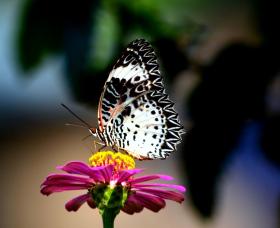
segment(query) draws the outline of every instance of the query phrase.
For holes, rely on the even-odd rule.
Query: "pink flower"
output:
[[[124,169],[116,171],[116,167],[113,165],[108,165],[93,167],[78,161],[73,161],[57,168],[64,171],[68,174],[50,174],[42,184],[41,187],[41,193],[45,195],[49,195],[53,193],[72,190],[86,190],[87,192],[74,198],[67,202],[65,206],[68,211],[76,211],[86,202],[92,208],[99,208],[99,210],[106,208],[118,208],[126,213],[131,214],[142,211],[144,207],[152,211],[157,212],[166,206],[165,200],[171,200],[181,203],[184,199],[185,188],[179,185],[158,183],[146,183],[149,181],[159,179],[169,181],[173,179],[171,176],[156,174],[137,177],[134,176],[144,170],[138,169]]]

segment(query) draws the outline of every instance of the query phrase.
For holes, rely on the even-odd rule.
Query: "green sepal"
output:
[[[128,195],[128,189],[120,185],[117,185],[113,187],[107,184],[99,184],[92,188],[91,190],[91,194],[96,205],[99,210],[100,214],[102,215],[109,210],[111,214],[112,213],[116,215],[119,213],[121,209],[124,205],[127,199]]]

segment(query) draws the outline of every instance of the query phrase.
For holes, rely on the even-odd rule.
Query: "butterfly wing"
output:
[[[178,119],[178,114],[174,111],[172,102],[168,98],[167,94],[155,91],[152,91],[139,97],[131,103],[120,113],[112,121],[108,126],[108,129],[113,137],[113,139],[119,147],[123,149],[138,159],[163,159],[169,156],[170,152],[176,149],[177,144],[182,141],[181,134],[184,133],[183,128]]]
[[[100,99],[98,112],[99,128],[102,131],[106,131],[114,145],[118,146],[137,158],[142,159],[166,158],[181,140],[181,135],[183,132],[183,128],[178,119],[178,114],[173,110],[174,103],[170,101],[167,94],[165,93],[156,56],[153,49],[149,43],[141,38],[130,43],[125,51],[113,68],[105,84],[103,92]]]
[[[121,57],[114,66],[104,86],[104,88],[99,101],[98,112],[99,130],[103,131],[109,120],[113,118],[131,102],[139,96],[144,93],[151,90],[163,90],[162,79],[160,75],[159,68],[155,54],[153,49],[149,43],[143,39],[137,39],[129,44],[125,51],[123,53]]]

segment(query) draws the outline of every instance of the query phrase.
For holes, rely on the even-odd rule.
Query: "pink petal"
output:
[[[144,207],[138,200],[133,197],[129,196],[123,208],[122,209],[125,213],[130,214],[138,213],[142,211]]]
[[[133,184],[132,187],[134,188],[138,188],[153,187],[163,187],[172,188],[182,192],[185,192],[186,190],[187,189],[183,186],[179,185],[168,184],[158,183],[152,183],[148,184]]]
[[[41,187],[44,186],[65,186],[80,185],[87,186],[87,188],[90,188],[95,184],[91,182],[82,182],[62,180],[58,180],[56,181],[47,181],[43,182],[43,185],[42,183]]]
[[[75,198],[74,198],[66,203],[65,207],[67,210],[68,211],[76,211],[80,208],[82,204],[89,200],[91,197],[89,193],[83,195],[81,195]]]
[[[57,168],[62,170],[68,173],[73,174],[77,174],[84,175],[88,176],[92,178],[97,182],[104,182],[104,179],[102,171],[105,167],[91,167],[86,164],[82,162],[76,161],[72,161],[74,162],[70,162],[63,166],[58,166]]]
[[[130,177],[143,171],[142,169],[134,169],[130,170],[123,170],[119,172],[119,176],[118,181],[120,183],[124,181],[128,181],[128,180]]]
[[[156,196],[150,195],[151,194],[147,194],[140,192],[134,192],[136,193],[130,196],[135,199],[139,204],[154,212],[158,212],[161,209],[165,207],[165,202],[163,199]]]
[[[139,188],[138,187],[138,191],[140,190],[141,192],[151,194],[158,197],[165,199],[172,200],[181,203],[183,200],[184,202],[184,195],[182,193],[178,193],[173,191],[162,190],[158,189]]]
[[[87,189],[89,188],[85,185],[65,185],[67,186],[59,185],[58,186],[52,185],[45,185],[47,186],[43,186],[41,190],[41,193],[45,195],[49,195],[56,192],[60,192],[64,191],[75,190]]]
[[[134,214],[135,213],[133,209],[130,207],[126,205],[120,209],[122,210],[122,211],[130,215]]]
[[[169,180],[173,180],[174,178],[170,176],[158,174],[153,174],[155,175],[150,175],[144,176],[130,180],[129,183],[134,184],[143,182],[157,179]]]
[[[109,166],[104,166],[103,169],[100,170],[100,171],[102,174],[104,178],[105,183],[106,182],[110,182],[111,179],[113,174],[114,166],[112,165],[107,165]]]
[[[50,174],[42,184],[41,186],[44,185],[50,185],[62,183],[71,183],[84,184],[88,184],[92,185],[93,184],[93,180],[90,178],[81,176],[77,176],[72,174]]]
[[[95,210],[96,206],[91,196],[87,201],[88,206],[90,206],[93,210],[94,208]]]

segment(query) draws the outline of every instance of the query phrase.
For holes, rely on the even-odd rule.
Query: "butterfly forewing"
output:
[[[162,79],[159,72],[159,67],[157,63],[155,54],[153,49],[149,43],[142,39],[131,42],[113,68],[105,84],[99,103],[98,112],[100,131],[115,114],[114,109],[120,108],[120,106],[124,108],[126,105],[143,93],[157,89],[163,89],[162,84]]]
[[[176,145],[181,141],[181,135],[183,132],[183,128],[178,119],[178,115],[173,108],[174,104],[169,99],[163,88],[162,78],[160,74],[156,56],[153,49],[149,43],[141,38],[130,43],[122,55],[113,68],[105,84],[104,89],[99,102],[98,113],[99,129],[107,138],[109,144],[123,149],[135,157],[141,159],[145,159],[166,158],[172,151],[176,149]]]

